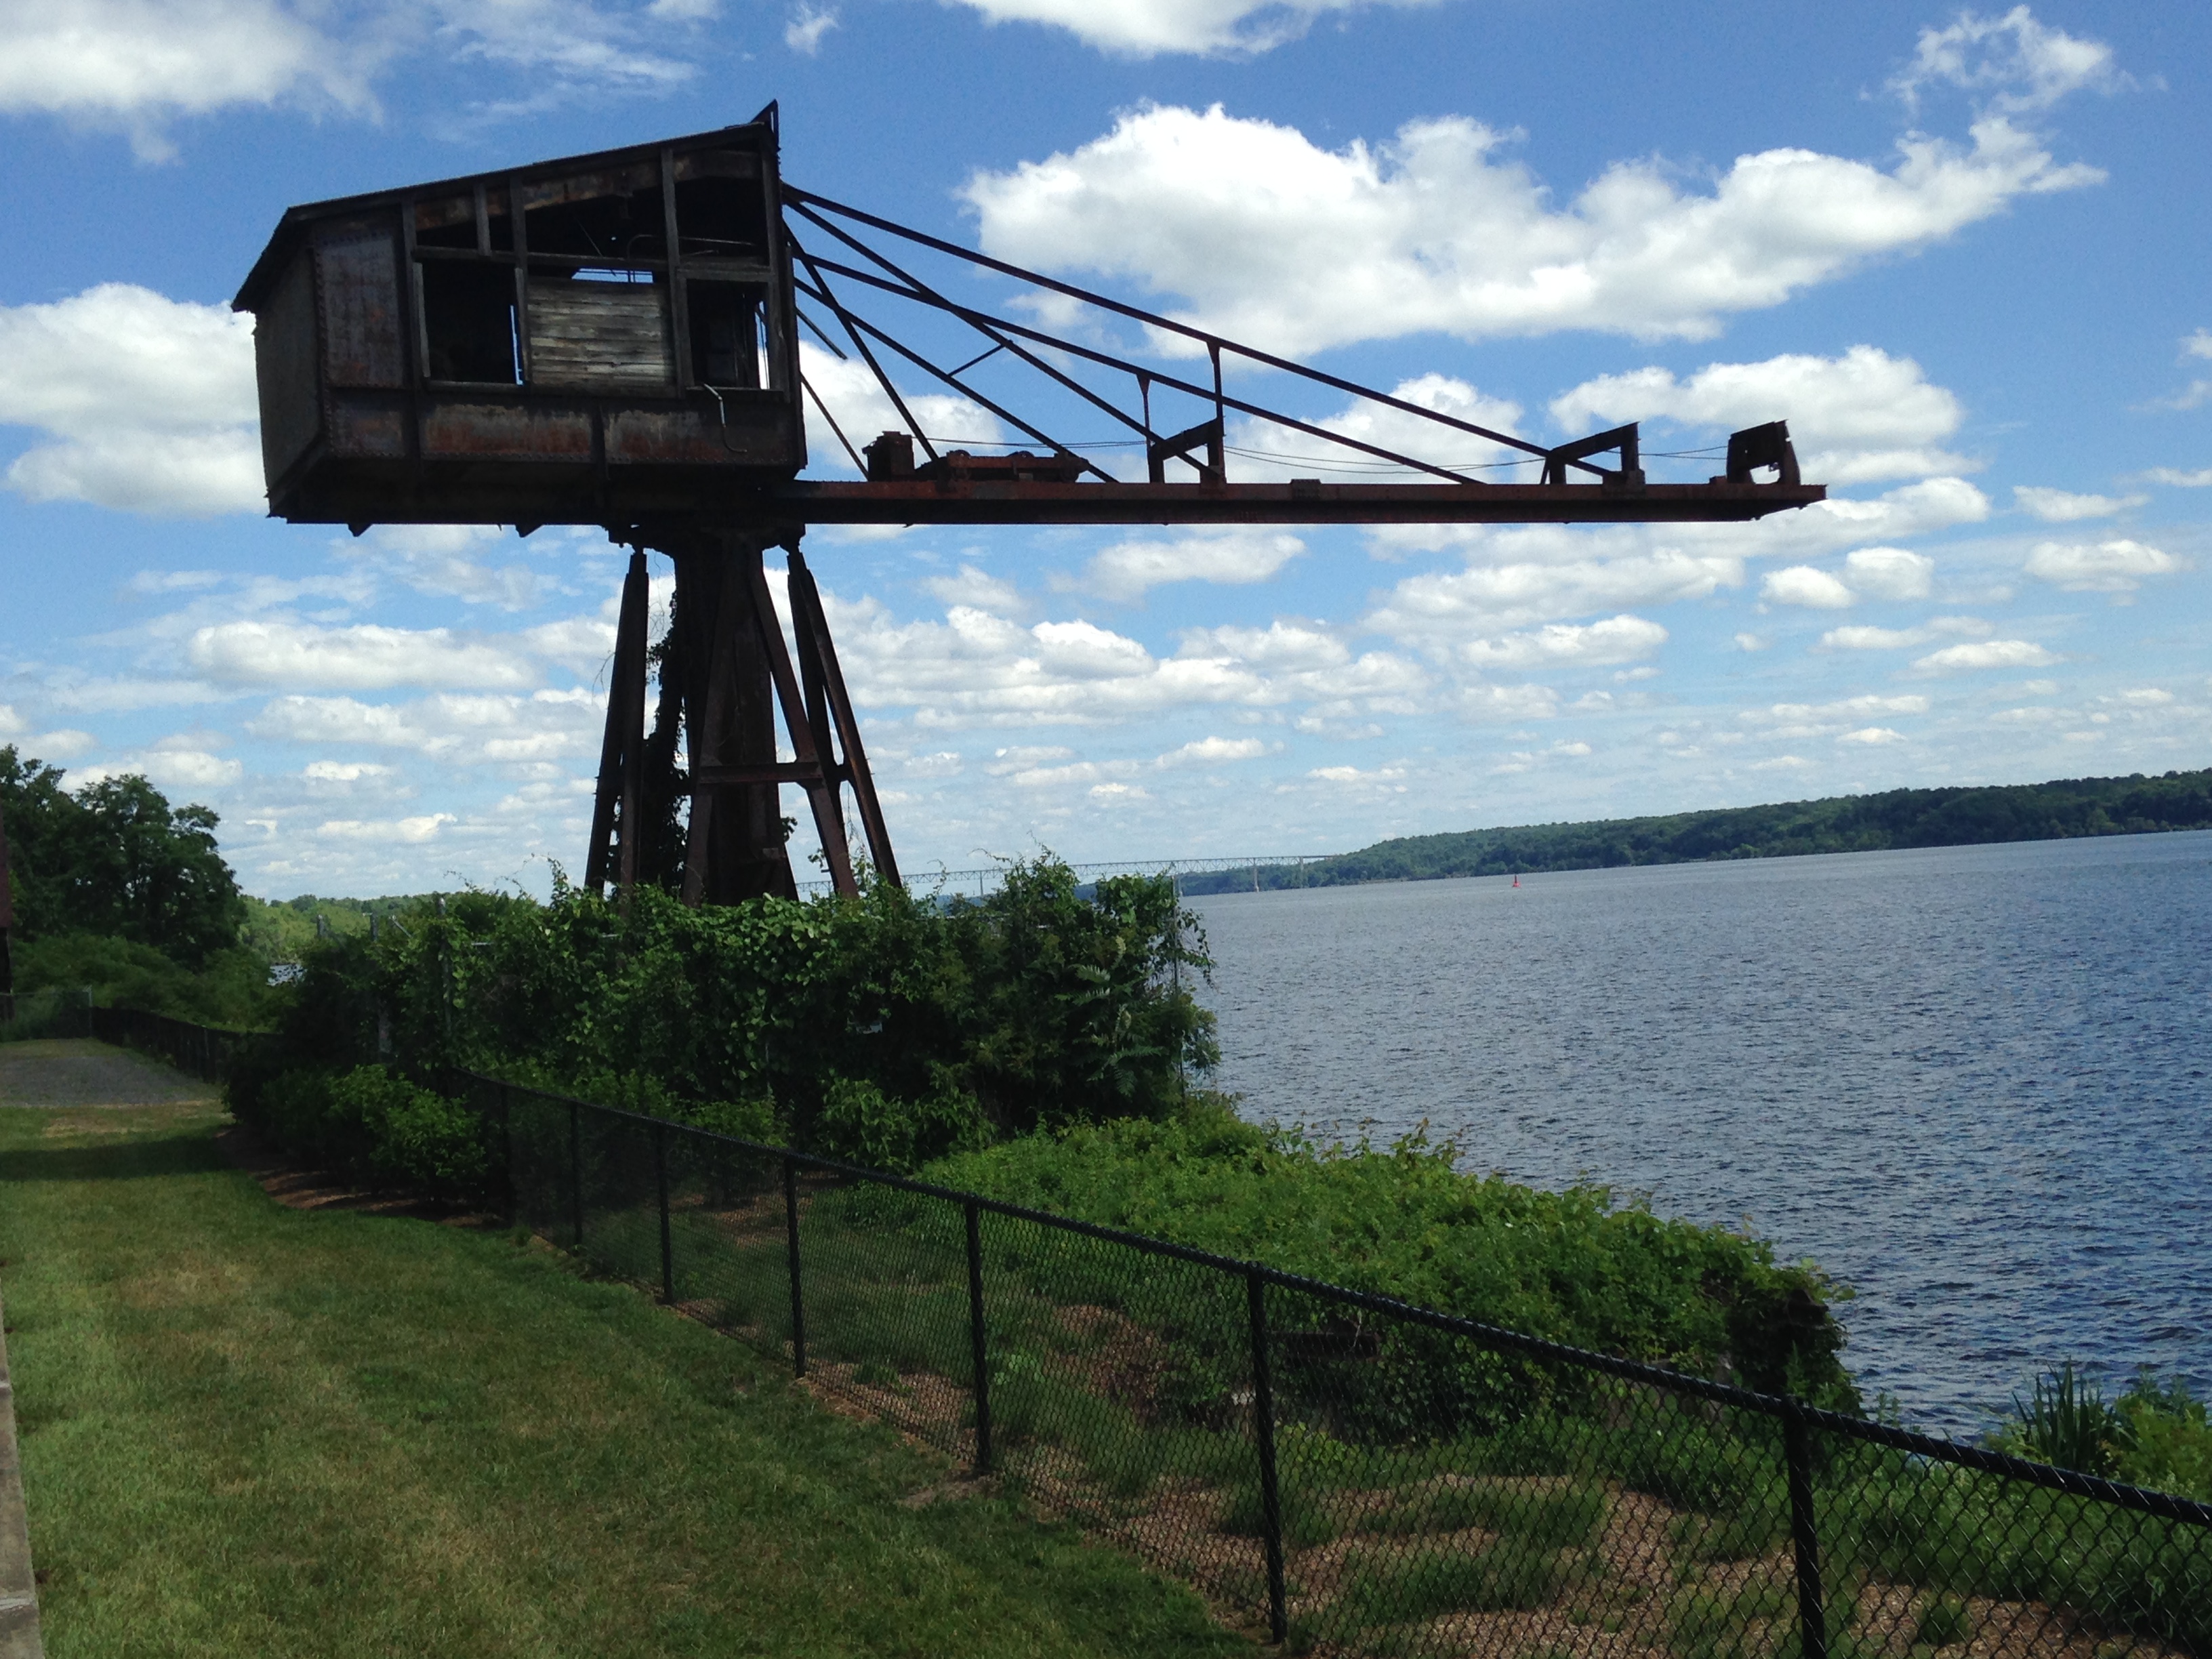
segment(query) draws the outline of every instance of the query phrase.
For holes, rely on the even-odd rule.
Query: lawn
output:
[[[50,1655],[1215,1655],[1249,1649],[1212,1624],[1192,1593],[985,1495],[884,1431],[830,1415],[765,1358],[663,1310],[631,1287],[590,1280],[545,1246],[489,1231],[394,1216],[282,1208],[218,1152],[220,1112],[181,1088],[166,1103],[0,1109],[0,1273],[46,1638]]]

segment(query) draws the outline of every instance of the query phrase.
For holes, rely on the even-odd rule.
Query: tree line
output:
[[[1623,819],[1512,827],[1398,838],[1303,866],[1259,866],[1258,885],[1279,888],[1510,874],[1734,859],[1762,858],[2212,829],[2212,769],[2004,786],[1897,789],[1877,793]],[[1254,871],[1184,875],[1181,889],[1188,895],[1252,889]]]

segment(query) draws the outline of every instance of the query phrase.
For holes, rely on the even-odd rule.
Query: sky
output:
[[[623,554],[593,528],[296,527],[265,517],[248,319],[228,304],[286,205],[741,122],[779,100],[787,177],[809,189],[1410,398],[1552,443],[1632,419],[1680,478],[1732,428],[1784,418],[1826,504],[1744,526],[815,531],[806,539],[908,875],[1050,849],[1078,862],[1323,853],[1396,836],[1923,787],[2158,771],[2212,765],[2212,12],[2200,7],[1639,6],[1570,0],[0,0],[0,738],[87,781],[132,771],[221,813],[222,848],[249,891],[272,897],[550,882],[582,864]],[[854,370],[809,346],[806,368],[849,430],[877,430],[882,403]],[[1337,394],[1261,374],[1238,385],[1310,421],[1379,434]],[[915,406],[940,438],[1005,436],[981,410],[925,397]],[[812,429],[811,477],[849,476],[834,438]],[[992,278],[976,295],[1052,314],[1018,285]],[[1306,469],[1239,455],[1232,477]],[[1239,447],[1284,450],[1283,434],[1243,427]]]

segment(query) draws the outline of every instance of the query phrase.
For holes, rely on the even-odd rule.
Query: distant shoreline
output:
[[[1242,891],[1560,872],[1657,865],[2212,830],[2212,768],[2196,771],[2056,781],[2039,784],[1892,790],[1878,793],[1622,819],[1500,828],[1386,840],[1364,848],[1319,860],[1183,874],[1179,887],[1188,896]]]

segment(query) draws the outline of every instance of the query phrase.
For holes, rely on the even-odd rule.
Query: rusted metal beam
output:
[[[647,664],[648,580],[642,550],[633,551],[623,590],[585,879],[586,889],[598,895],[610,879],[626,889],[636,880]]]
[[[787,547],[789,572],[788,590],[803,660],[818,679],[819,717],[834,725],[844,755],[839,774],[852,787],[877,878],[896,885],[902,881],[887,826],[867,760],[856,714],[839,662],[817,584],[796,545]],[[810,696],[810,714],[817,706]]]
[[[702,505],[702,514],[719,522],[751,526],[855,525],[1431,524],[1741,522],[1825,501],[1824,485],[1742,483],[1606,485],[1332,483],[1308,478],[1265,483],[1120,483],[983,481],[952,474],[939,479],[845,482],[801,481],[757,491],[734,492]]]

